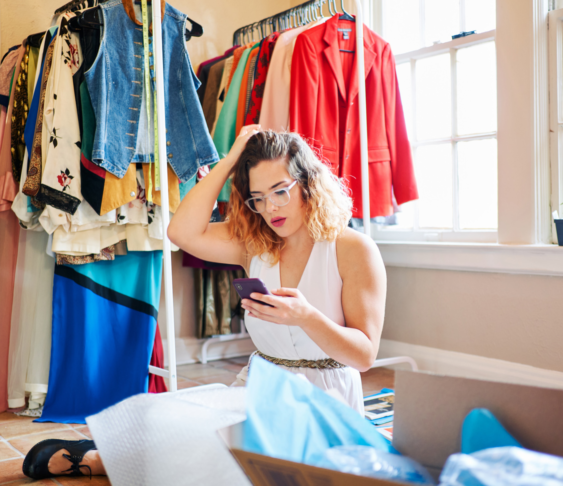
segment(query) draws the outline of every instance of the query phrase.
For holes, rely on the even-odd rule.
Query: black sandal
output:
[[[90,466],[80,464],[84,456],[88,451],[97,449],[93,440],[85,440],[73,441],[54,439],[49,439],[38,443],[27,453],[22,468],[25,475],[33,479],[40,479],[56,477],[57,475],[51,473],[48,468],[49,461],[54,454],[60,450],[65,449],[70,453],[62,456],[71,462],[71,467],[63,473],[71,471],[67,476],[86,476],[82,473],[81,468],[88,468],[90,479],[92,478],[92,472]]]

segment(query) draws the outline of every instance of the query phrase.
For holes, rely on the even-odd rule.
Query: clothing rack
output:
[[[371,231],[369,189],[367,122],[366,94],[363,31],[363,13],[361,0],[355,0],[356,8],[356,57],[358,73],[359,87],[358,95],[359,99],[360,133],[361,157],[362,199],[363,221],[365,234],[371,238]],[[371,368],[381,367],[394,364],[407,363],[410,365],[413,371],[417,371],[418,367],[414,359],[406,356],[383,359],[376,359]]]
[[[322,18],[322,9],[327,0],[309,0],[301,4],[259,21],[242,27],[236,30],[233,35],[233,45],[242,44],[244,40],[249,36],[253,36],[255,31],[259,30],[262,38],[266,37],[268,28],[270,28],[270,33],[288,28],[292,25],[302,25],[313,21]],[[320,11],[317,15],[317,7]]]
[[[163,245],[165,300],[168,355],[168,370],[149,366],[149,373],[168,378],[170,392],[177,392],[177,376],[176,363],[171,254],[170,241],[167,236],[169,221],[169,209],[167,164],[160,164],[160,170],[162,218],[163,232]],[[371,238],[370,217],[368,159],[366,95],[365,79],[364,48],[356,48],[356,56],[359,84],[359,98],[361,158],[362,196],[364,231]],[[157,102],[159,159],[166,162],[165,135],[165,116],[162,42],[161,13],[159,8],[152,8]],[[307,13],[314,15],[312,9],[319,7],[322,16],[322,7],[326,0],[313,0],[283,12],[272,18],[293,17],[294,22],[299,14],[302,20],[308,20]],[[237,334],[219,336],[210,338],[202,345],[201,362],[206,364],[208,347],[214,343],[249,338],[241,319],[241,332]],[[362,28],[356,28],[356,46],[363,46],[363,14],[361,0],[356,0],[356,23]],[[376,360],[372,368],[400,363],[409,363],[414,370],[418,369],[415,362],[411,357],[397,357],[380,360]],[[237,40],[237,32],[244,33],[247,26],[235,31],[233,38]],[[274,22],[271,17],[263,20],[272,27]],[[253,30],[263,24],[263,21],[251,25]]]
[[[153,41],[154,45],[156,88],[156,113],[158,121],[158,129],[157,134],[159,160],[163,162],[159,164],[163,238],[163,259],[165,302],[165,308],[166,312],[165,325],[167,332],[168,362],[168,370],[149,365],[149,372],[168,379],[168,387],[170,392],[177,392],[177,378],[173,298],[171,252],[170,240],[167,235],[167,231],[169,224],[169,205],[167,160],[166,147],[166,125],[164,92],[162,34],[162,13],[160,8],[152,8]]]

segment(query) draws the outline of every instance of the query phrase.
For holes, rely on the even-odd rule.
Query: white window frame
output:
[[[548,50],[548,0],[497,0],[496,50],[497,54],[497,85],[499,208],[498,244],[479,243],[382,241],[375,238],[387,266],[466,271],[563,276],[563,248],[552,245],[551,198],[551,173],[549,151]],[[364,4],[372,19],[371,28],[380,32],[377,23],[381,18],[381,0],[366,0]]]
[[[549,76],[550,130],[551,182],[551,207],[553,211],[557,210],[560,218],[563,218],[563,8],[549,12]],[[557,242],[555,227],[552,226],[553,242]]]

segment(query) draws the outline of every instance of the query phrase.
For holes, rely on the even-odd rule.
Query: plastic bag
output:
[[[381,451],[369,446],[338,446],[328,449],[325,453],[323,459],[316,465],[319,467],[328,468],[343,472],[362,476],[428,485],[436,484],[425,468],[415,461],[406,457]]]
[[[480,451],[470,455],[462,454],[451,455],[448,459],[440,477],[440,486],[563,486],[563,458],[516,447],[500,447]]]

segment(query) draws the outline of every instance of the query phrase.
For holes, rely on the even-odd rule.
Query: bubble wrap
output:
[[[198,390],[196,388],[175,393],[155,395],[144,394],[135,396],[86,419],[111,482],[112,486],[151,486],[178,485],[218,486],[227,484],[231,486],[250,486],[250,483],[215,431],[245,420],[245,405],[246,387],[223,388]]]

